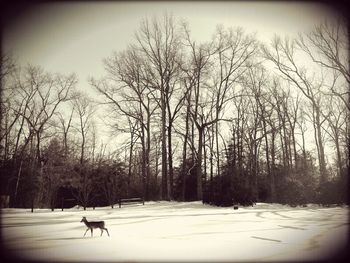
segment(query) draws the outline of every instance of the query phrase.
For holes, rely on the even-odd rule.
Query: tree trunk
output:
[[[274,202],[276,198],[275,183],[275,131],[272,132],[271,147],[271,162],[270,179],[270,192],[271,202]]]
[[[147,199],[148,201],[150,197],[149,192],[150,178],[151,174],[150,163],[150,153],[151,143],[150,124],[150,117],[148,114],[147,124],[147,128],[146,133],[147,131],[146,151],[145,156],[146,160],[146,194],[143,198]]]
[[[16,142],[14,152],[14,156],[18,155],[17,154],[18,146],[19,146],[19,142],[21,135],[23,129],[24,123],[25,118],[23,116],[22,119],[21,124],[19,130],[17,134]]]
[[[307,158],[306,154],[305,141],[305,133],[303,129],[301,127],[302,143],[302,149],[303,159],[302,163],[304,171],[307,167],[306,168],[307,164],[306,160]]]
[[[294,161],[294,165],[296,169],[298,164],[297,158],[298,160],[296,145],[295,130],[295,125],[291,126],[292,141],[293,147]]]
[[[141,126],[141,136],[140,136],[142,148],[142,152],[141,157],[142,155],[141,166],[141,172],[142,190],[142,197],[145,198],[146,190],[146,153],[145,136],[145,130],[142,124]]]
[[[204,170],[203,173],[202,178],[203,176],[203,182],[205,185],[207,178],[207,157],[206,136],[205,132],[203,132],[203,163],[204,161],[203,166]]]
[[[168,199],[171,200],[173,199],[173,167],[172,148],[172,125],[171,121],[169,121],[168,130],[168,155],[169,171],[168,190]]]
[[[182,177],[181,194],[180,200],[185,201],[186,182],[186,177],[187,171],[186,167],[187,159],[187,146],[188,128],[188,121],[186,121],[186,129],[184,139],[183,149],[182,162],[181,173]]]
[[[286,123],[283,119],[282,126],[283,135],[284,145],[285,160],[284,163],[285,163],[287,168],[290,168],[290,164],[289,149],[290,149],[289,145],[290,145],[288,140],[287,133]]]
[[[197,200],[201,200],[203,199],[202,184],[202,159],[203,141],[203,133],[204,129],[202,127],[198,127],[198,137],[199,135],[198,142],[198,151],[196,168],[197,180]]]
[[[191,89],[187,96],[187,102],[188,102],[186,111],[186,115],[185,124],[186,124],[185,129],[184,142],[183,149],[182,162],[182,166],[181,173],[183,177],[182,179],[181,196],[181,200],[185,202],[186,183],[187,176],[186,178],[187,173],[186,169],[187,159],[187,142],[189,138],[189,134],[190,122],[189,124],[190,118],[190,112],[191,106],[190,102],[191,94]]]
[[[315,105],[316,117],[316,121],[317,137],[319,152],[319,158],[320,180],[320,184],[323,184],[326,180],[326,167],[325,160],[324,149],[322,139],[321,128],[322,130],[320,119],[320,109],[316,106]]]
[[[158,185],[158,181],[159,165],[159,142],[157,138],[155,138],[155,179],[155,184],[157,191],[156,199],[159,200],[161,199],[161,192],[159,190]]]
[[[216,146],[217,160],[217,164],[216,162],[217,168],[217,176],[221,177],[220,164],[220,160],[219,143],[219,135],[218,137],[219,132],[218,128],[220,123],[216,122],[215,127],[215,136]],[[217,117],[218,119],[218,116]]]
[[[341,152],[339,142],[339,137],[337,129],[335,132],[335,143],[337,155],[338,171],[338,176],[342,175],[341,174],[342,164]]]
[[[238,128],[237,140],[238,148],[238,175],[239,177],[237,178],[241,178],[241,177],[243,173],[243,122],[242,120],[242,124],[240,128],[238,124]],[[246,182],[247,182],[247,177],[244,177]],[[247,183],[245,183],[245,186],[247,186]]]
[[[270,183],[270,192],[269,201],[272,202],[273,198],[272,188],[271,183],[271,168],[270,163],[269,148],[268,137],[267,130],[266,126],[267,126],[265,118],[263,116],[262,120],[264,133],[265,134],[264,138],[265,137],[266,150],[265,151],[266,160],[267,172],[267,178],[270,180],[268,180]]]
[[[22,158],[21,160],[19,170],[17,176],[15,189],[14,198],[14,204],[16,204],[17,198],[18,188],[21,175],[22,168],[23,162]]]
[[[212,131],[210,138],[209,137],[210,143],[210,200],[213,201],[213,188],[214,179],[213,181],[214,173],[214,164],[213,160],[214,144],[214,128],[213,126],[211,127]]]
[[[85,135],[83,130],[82,132],[82,138],[81,149],[80,164],[82,165],[84,161],[84,156],[85,152],[84,154],[85,148]]]
[[[36,159],[38,160],[39,166],[41,161],[40,146],[40,131],[37,131],[36,134],[37,141],[36,146]]]
[[[258,153],[258,147],[257,142],[254,143],[253,158],[253,171],[252,176],[253,174],[252,187],[252,192],[253,202],[256,202],[258,199],[258,162],[258,156],[257,151]]]
[[[129,158],[128,171],[127,186],[126,191],[126,195],[128,199],[129,196],[130,184],[132,173],[132,168],[133,152],[133,146],[134,148],[133,138],[134,134],[133,131],[131,132],[130,143]]]
[[[286,158],[285,151],[285,147],[283,138],[282,129],[281,129],[279,133],[280,140],[282,152],[282,157],[283,167],[287,167]]]
[[[162,89],[161,91],[161,119],[162,123],[161,130],[162,152],[161,151],[162,156],[162,199],[165,200],[169,200],[168,191],[167,184],[168,186],[168,178],[167,165],[168,167],[167,158],[167,149],[166,134],[167,130],[166,125],[166,107],[164,91]]]
[[[0,131],[0,150],[3,150],[3,155],[0,151],[0,158],[3,158],[4,161],[8,160],[9,150],[9,142],[10,132],[8,125],[8,119],[9,115],[7,111],[6,110],[5,125],[4,131],[5,131],[4,145],[2,147],[2,143],[1,140],[3,140],[3,136],[2,131]],[[0,130],[3,130],[2,129],[2,123],[0,120]],[[0,98],[0,102],[1,104],[1,100]],[[1,97],[1,92],[0,95]]]

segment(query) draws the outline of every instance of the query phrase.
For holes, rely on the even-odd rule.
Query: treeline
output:
[[[119,197],[143,197],[147,200],[199,200],[216,205],[251,204],[258,201],[300,204],[308,202],[329,203],[347,203],[349,138],[349,99],[348,34],[342,23],[317,25],[313,31],[300,35],[294,39],[274,37],[269,45],[261,43],[254,34],[246,34],[242,28],[225,28],[218,26],[209,42],[201,42],[194,39],[187,24],[178,22],[172,17],[166,15],[159,19],[143,19],[133,41],[124,51],[114,53],[103,61],[107,75],[100,79],[89,79],[90,85],[99,95],[98,102],[86,93],[77,91],[77,79],[75,75],[50,74],[35,66],[19,67],[9,56],[2,56],[1,97],[1,195],[9,195],[12,207],[56,207],[60,199],[72,195],[81,206],[113,205]],[[103,118],[107,128],[128,137],[124,144],[114,147],[100,143],[96,121],[97,111],[103,107],[106,111]]]

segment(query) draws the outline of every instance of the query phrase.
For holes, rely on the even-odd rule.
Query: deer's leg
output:
[[[104,231],[105,229],[109,237],[109,233],[107,228],[104,228]]]
[[[91,237],[93,237],[93,228],[91,228]]]
[[[101,235],[100,235],[101,237],[103,233],[103,229],[101,227],[100,231],[101,229]]]
[[[85,233],[84,236],[84,238],[86,234],[89,229],[90,228],[88,228]]]

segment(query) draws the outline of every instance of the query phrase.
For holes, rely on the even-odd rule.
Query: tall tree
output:
[[[329,136],[333,142],[336,151],[337,169],[338,176],[340,175],[342,170],[345,166],[343,154],[343,148],[346,148],[346,143],[344,143],[346,140],[346,125],[347,115],[345,106],[339,98],[335,96],[328,96],[327,101],[325,113],[322,113],[324,118],[327,119],[328,127],[324,127],[324,130]]]
[[[350,104],[348,98],[350,94],[348,88],[350,81],[349,56],[348,52],[349,48],[349,44],[348,29],[345,21],[341,16],[335,21],[329,22],[325,21],[315,26],[313,30],[305,34],[299,34],[299,38],[297,40],[297,45],[316,63],[321,67],[333,71],[337,71],[347,83],[347,85],[341,80],[337,88],[330,86],[330,90],[333,94],[341,99],[349,111],[350,109]]]
[[[92,192],[92,181],[90,177],[91,173],[88,167],[89,165],[87,161],[87,150],[88,136],[91,132],[91,128],[93,115],[96,110],[90,99],[86,94],[82,93],[78,93],[74,101],[74,108],[76,112],[78,120],[77,121],[76,129],[81,137],[80,145],[80,149],[78,171],[79,176],[78,189],[78,193],[76,193],[76,197],[82,205],[85,211],[90,201]]]
[[[298,88],[308,100],[311,103],[313,120],[315,131],[315,137],[318,153],[320,176],[320,183],[322,184],[326,179],[326,172],[327,174],[325,157],[324,144],[322,133],[322,117],[321,100],[322,94],[320,93],[320,89],[324,84],[324,75],[318,75],[318,79],[315,79],[315,74],[310,76],[304,67],[300,63],[300,57],[297,56],[296,41],[286,38],[283,42],[280,37],[275,37],[271,46],[272,50],[263,45],[262,49],[265,57],[275,64],[280,73]]]
[[[170,112],[171,99],[177,80],[178,70],[180,62],[179,57],[180,50],[181,45],[179,36],[179,32],[177,28],[175,19],[170,15],[166,14],[160,19],[155,18],[151,21],[147,19],[143,20],[136,34],[137,45],[133,46],[141,51],[147,62],[147,71],[150,77],[148,80],[151,86],[156,92],[156,97],[159,103],[161,114],[161,135],[162,149],[161,153],[162,157],[162,199],[172,199],[172,162],[171,139],[172,123],[175,116],[176,106],[172,116],[169,116]],[[170,168],[168,166],[170,161]]]
[[[10,97],[13,90],[8,85],[8,77],[12,74],[15,69],[15,64],[11,56],[7,54],[1,54],[0,69],[0,156],[1,160],[6,157],[6,142],[2,142],[8,134],[14,124],[19,116],[17,113],[15,116],[15,120],[9,126],[7,121],[8,119],[7,115],[9,110],[8,107],[8,101]],[[5,100],[6,97],[6,102]]]
[[[219,149],[219,128],[218,124],[221,119],[224,119],[222,112],[226,104],[232,97],[232,90],[237,83],[238,78],[242,75],[245,70],[245,65],[256,51],[256,39],[251,35],[246,35],[241,28],[225,30],[219,26],[212,42],[200,46],[196,48],[195,42],[191,42],[188,30],[187,32],[187,41],[191,49],[195,80],[194,97],[194,103],[192,107],[191,114],[194,123],[197,129],[198,135],[197,162],[196,166],[197,172],[197,196],[200,201],[202,198],[202,163],[203,137],[205,133],[205,128],[215,125],[215,129],[216,151],[218,155]],[[220,157],[218,156],[216,166],[220,175]],[[216,73],[212,75],[208,74],[209,70]]]
[[[130,142],[133,148],[135,132],[138,134],[137,138],[140,141],[142,149],[142,156],[141,169],[143,184],[143,195],[148,200],[148,190],[150,178],[150,162],[151,140],[151,121],[154,116],[158,106],[152,92],[149,81],[150,76],[147,70],[146,62],[141,52],[133,47],[129,47],[126,51],[116,54],[105,60],[105,67],[108,73],[108,78],[112,81],[102,80],[98,82],[93,80],[91,82],[94,87],[104,96],[108,104],[112,106],[116,113],[114,117],[118,120],[119,125],[116,126],[120,131],[121,127],[120,116],[127,117],[127,124],[132,137]],[[130,151],[130,159],[132,155],[132,151]],[[129,166],[132,165],[130,161]]]
[[[28,65],[24,70],[24,72],[18,72],[17,78],[18,92],[18,97],[23,98],[19,101],[25,101],[24,107],[20,107],[18,113],[23,117],[20,130],[22,130],[24,122],[25,122],[28,128],[28,135],[25,139],[25,142],[19,155],[20,163],[22,163],[23,155],[25,153],[27,145],[30,143],[32,148],[35,143],[35,151],[32,156],[33,167],[37,166],[33,169],[39,169],[38,175],[42,177],[43,161],[41,155],[41,144],[44,133],[49,127],[49,123],[59,109],[60,105],[69,100],[77,82],[76,76],[73,74],[67,76],[56,74],[51,74],[38,67]],[[44,186],[41,182],[38,194],[40,203],[43,196]],[[19,169],[16,186],[18,185],[21,169]],[[21,135],[19,131],[17,141],[18,142]]]

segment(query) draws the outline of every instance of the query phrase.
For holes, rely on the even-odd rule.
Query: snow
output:
[[[321,260],[344,248],[347,244],[349,219],[347,206],[326,208],[315,205],[293,208],[287,205],[258,203],[253,207],[240,207],[239,209],[215,207],[196,202],[185,203],[161,201],[130,205],[114,208],[107,207],[83,210],[77,207],[63,211],[59,210],[37,209],[32,213],[27,209],[3,209],[1,219],[3,241],[7,248],[23,258],[31,260],[84,261],[90,262],[103,261],[178,261],[201,261],[259,261]],[[83,215],[89,220],[104,220],[111,236],[109,238],[105,232],[100,238],[100,230],[96,229],[92,238],[89,231],[83,238],[86,227],[80,221]]]

